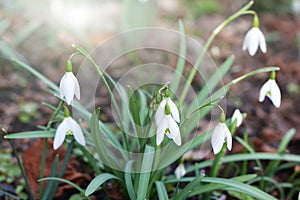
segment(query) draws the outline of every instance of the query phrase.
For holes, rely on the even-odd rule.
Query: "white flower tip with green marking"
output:
[[[259,93],[259,100],[260,102],[264,101],[265,97],[267,96],[272,102],[275,107],[279,108],[281,103],[281,93],[279,88],[275,80],[269,79],[262,87]]]
[[[233,114],[231,119],[231,123],[235,123],[234,122],[236,119],[236,127],[238,127],[242,124],[243,118],[243,116],[239,109],[236,109]]]
[[[85,146],[85,139],[83,135],[82,131],[79,125],[75,120],[70,117],[65,117],[61,124],[58,127],[55,134],[53,145],[54,150],[58,149],[62,144],[64,141],[67,134],[72,134],[77,142],[83,146]]]

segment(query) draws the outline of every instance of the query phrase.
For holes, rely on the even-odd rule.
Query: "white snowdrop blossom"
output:
[[[157,126],[156,144],[159,145],[160,145],[163,140],[165,134],[171,139],[179,146],[181,146],[181,141],[180,130],[177,123],[176,122],[172,117],[171,114],[166,115],[165,113],[164,116],[160,117],[160,121],[158,121]]]
[[[65,139],[66,135],[74,135],[75,140],[80,144],[83,146],[85,146],[85,139],[83,135],[82,131],[78,123],[73,119],[69,116],[70,117],[65,117],[61,124],[58,127],[55,134],[53,145],[54,150],[58,149],[61,146]]]
[[[267,53],[265,52],[267,51],[265,38],[263,34],[259,28],[257,27],[252,27],[247,33],[244,40],[243,45],[243,51],[248,50],[249,53],[252,57],[257,51],[259,46],[263,53]]]
[[[180,122],[179,112],[176,105],[175,104],[170,97],[164,97],[162,101],[160,103],[157,109],[155,117],[156,123],[157,125],[161,119],[165,114],[165,107],[167,104],[170,108],[171,115],[174,120],[178,123]]]
[[[262,87],[259,94],[259,100],[260,102],[264,101],[264,100],[266,96],[271,100],[275,107],[279,108],[281,103],[281,93],[279,88],[275,80],[270,78]]]
[[[231,119],[231,123],[235,123],[234,122],[236,119],[236,127],[238,127],[242,124],[243,118],[243,116],[239,109],[236,109],[233,114]]]
[[[183,163],[180,163],[175,170],[175,175],[177,179],[179,179],[184,176],[185,176],[186,172],[186,170]]]
[[[62,78],[60,82],[60,94],[61,98],[63,98],[65,97],[67,104],[70,105],[72,100],[73,100],[74,96],[74,94],[79,101],[80,97],[80,88],[79,83],[77,79],[74,75],[73,72],[69,72],[67,71]]]
[[[155,121],[157,126],[156,143],[158,145],[160,145],[163,140],[165,134],[171,139],[179,146],[181,146],[181,139],[180,130],[177,123],[181,122],[180,121],[179,112],[175,104],[167,94],[160,103],[157,109],[155,116]]]
[[[212,134],[211,141],[212,148],[215,155],[219,153],[222,149],[224,142],[226,139],[227,149],[230,150],[232,149],[232,137],[230,132],[228,128],[225,123],[226,120],[224,111],[222,112],[220,116],[220,121],[218,125],[215,128]]]
[[[213,150],[214,154],[218,154],[221,150],[223,146],[225,139],[226,139],[227,146],[228,150],[231,150],[232,148],[232,137],[230,132],[228,128],[225,123],[221,123],[221,121],[216,127],[214,130],[212,134],[211,143]]]

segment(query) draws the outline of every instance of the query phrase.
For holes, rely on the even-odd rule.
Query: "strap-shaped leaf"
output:
[[[90,183],[86,189],[85,194],[85,196],[88,196],[94,192],[105,182],[111,179],[118,179],[119,181],[119,178],[111,174],[107,173],[102,173],[104,174],[101,174],[95,177]]]

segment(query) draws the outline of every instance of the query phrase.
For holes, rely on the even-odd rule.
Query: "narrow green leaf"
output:
[[[88,196],[94,192],[105,182],[111,179],[115,179],[120,180],[119,178],[111,174],[107,173],[102,173],[104,174],[101,174],[95,177],[90,183],[86,189],[85,194],[85,196]]]
[[[12,60],[13,64],[14,64],[19,67],[21,67],[21,68],[26,70],[38,78],[45,83],[52,89],[57,92],[59,91],[59,90],[58,86],[51,81],[46,77],[35,69],[29,65],[21,61],[14,58],[12,58]]]
[[[53,188],[53,180],[52,180],[48,181],[48,182],[46,186],[46,188],[43,194],[42,200],[47,200],[51,191]],[[51,170],[50,177],[54,177],[57,176],[58,165],[59,163],[59,158],[57,154],[56,156],[53,163]]]
[[[178,21],[180,36],[179,53],[176,67],[176,71],[175,71],[173,80],[170,87],[173,92],[176,93],[182,76],[183,76],[184,66],[185,68],[186,50],[186,39],[185,32],[183,24],[181,20]]]
[[[177,198],[176,196],[176,200],[183,200],[187,198],[191,192],[195,187],[199,187],[201,181],[204,177],[202,174],[201,176],[195,177],[195,179],[188,184],[179,192],[178,193]]]
[[[241,161],[248,160],[276,160],[287,161],[300,162],[300,157],[299,155],[291,154],[280,155],[276,153],[256,153],[252,154],[243,153],[239,154],[229,155],[225,157],[224,157],[222,162],[224,163]],[[187,172],[191,172],[196,170],[203,169],[203,168],[211,166],[213,162],[212,160],[208,160],[200,163],[198,163],[186,169]]]
[[[137,193],[137,199],[140,200],[146,199],[148,188],[151,172],[154,156],[154,147],[146,145],[142,163],[140,176],[139,181],[139,183]]]
[[[66,183],[70,185],[76,189],[81,193],[83,194],[84,192],[84,190],[74,183],[65,179],[56,177],[48,177],[40,179],[39,178],[38,182],[40,181],[53,180],[62,182]]]
[[[50,130],[48,131],[35,131],[21,132],[9,134],[4,136],[4,138],[9,139],[16,139],[33,138],[53,138],[55,134],[55,132],[54,130]]]
[[[213,191],[225,188],[225,187],[228,187],[221,184],[211,183],[209,183],[211,184],[202,185],[197,188],[194,188],[190,194],[189,196],[191,197],[192,196],[202,194],[204,193]],[[248,175],[245,175],[232,178],[232,180],[234,180],[240,182],[245,182],[250,180],[256,177],[256,174],[252,174]]]
[[[164,183],[161,181],[156,181],[155,183],[158,196],[159,200],[168,200],[169,198],[168,199],[168,194],[165,187]]]
[[[296,131],[295,129],[290,129],[285,135],[280,144],[277,151],[279,155],[280,154],[284,154],[286,151],[287,146],[291,140],[294,135],[295,135]],[[274,160],[270,162],[266,168],[266,176],[272,176],[274,172],[275,173],[280,162],[281,161],[275,160]]]
[[[125,183],[127,190],[128,193],[131,200],[136,200],[136,195],[134,189],[134,185],[133,187],[131,168],[134,161],[133,160],[129,160],[131,161],[128,161],[125,167],[125,173],[124,175],[125,179]]]
[[[211,183],[220,184],[232,187],[238,189],[237,191],[241,192],[242,193],[247,194],[258,199],[265,200],[275,200],[277,199],[259,189],[244,183],[239,182],[231,179],[217,178],[204,177],[202,180],[202,182],[206,182]]]

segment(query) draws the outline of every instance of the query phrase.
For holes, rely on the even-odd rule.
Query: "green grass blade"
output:
[[[164,183],[161,181],[156,181],[155,183],[158,196],[158,199],[161,200],[167,200],[169,199],[168,196]]]
[[[204,193],[213,191],[221,189],[228,187],[226,186],[221,184],[211,183],[210,184],[202,185],[201,186],[201,187],[196,188],[192,190],[189,196],[191,197],[192,196],[202,194]],[[246,182],[255,178],[256,176],[256,174],[252,174],[248,175],[245,175],[232,178],[232,180],[234,180],[240,182]]]
[[[57,92],[59,91],[59,90],[58,86],[51,81],[46,77],[35,69],[29,65],[21,61],[14,58],[11,59],[11,60],[14,65],[26,70],[27,71],[34,75],[35,76],[46,84],[52,89]]]
[[[295,129],[290,129],[285,135],[280,144],[277,151],[279,155],[280,154],[284,154],[286,151],[287,146],[293,137],[295,135],[296,131]],[[281,161],[275,160],[274,160],[270,162],[266,168],[266,176],[273,176],[274,172],[275,173],[280,162]]]
[[[237,189],[236,191],[246,194],[261,200],[275,200],[277,199],[268,194],[260,190],[259,189],[244,183],[239,182],[231,179],[217,178],[204,177],[202,180],[202,182],[212,183],[217,184],[221,184],[223,185],[232,187]]]
[[[205,177],[201,175],[201,176],[196,177],[195,179],[185,186],[182,190],[178,192],[178,196],[177,194],[176,200],[183,200],[187,198],[191,192],[195,187],[199,187],[200,184],[201,185],[201,180]],[[200,186],[201,187],[203,186]]]
[[[84,194],[84,190],[74,183],[65,179],[56,177],[47,177],[45,178],[39,179],[38,182],[41,181],[51,180],[58,181],[66,183],[70,185],[76,189],[81,193]]]
[[[53,180],[52,180],[48,181],[48,182],[46,186],[46,188],[43,194],[42,200],[47,200],[49,197],[49,193],[50,195],[52,188],[53,190]],[[50,177],[56,177],[57,175],[58,166],[59,162],[58,164],[59,158],[57,154],[56,156],[53,163],[50,175]]]
[[[102,173],[104,174],[101,174],[95,177],[90,183],[87,187],[85,191],[85,196],[89,196],[90,195],[94,192],[105,182],[111,179],[115,179],[120,180],[119,178],[111,174],[107,173]]]
[[[186,51],[187,53],[186,46],[186,39],[185,32],[183,24],[181,20],[178,21],[180,36],[179,53],[176,67],[176,71],[175,71],[173,80],[170,87],[173,92],[176,93],[182,76],[183,76],[184,66],[185,68]]]
[[[222,162],[225,163],[242,161],[247,160],[277,160],[295,162],[300,162],[300,157],[299,155],[291,154],[280,155],[276,153],[258,153],[252,154],[243,153],[239,154],[229,155],[225,157],[224,157]],[[198,163],[186,169],[187,173],[190,172],[197,170],[203,169],[203,168],[211,166],[213,162],[212,160],[208,160],[200,163]]]
[[[33,131],[21,132],[9,134],[4,136],[4,138],[9,139],[17,139],[34,138],[53,138],[55,134],[55,131],[51,130],[47,131]]]
[[[137,198],[138,200],[142,200],[146,199],[147,196],[148,186],[150,178],[151,172],[154,156],[154,148],[151,146],[146,145],[142,163],[141,170],[139,170],[143,173],[140,173],[139,182],[137,193]]]
[[[136,200],[136,195],[134,189],[133,183],[132,181],[132,177],[131,168],[134,161],[132,160],[131,160],[126,163],[124,176],[125,180],[125,184],[127,189],[128,194],[131,200]]]

